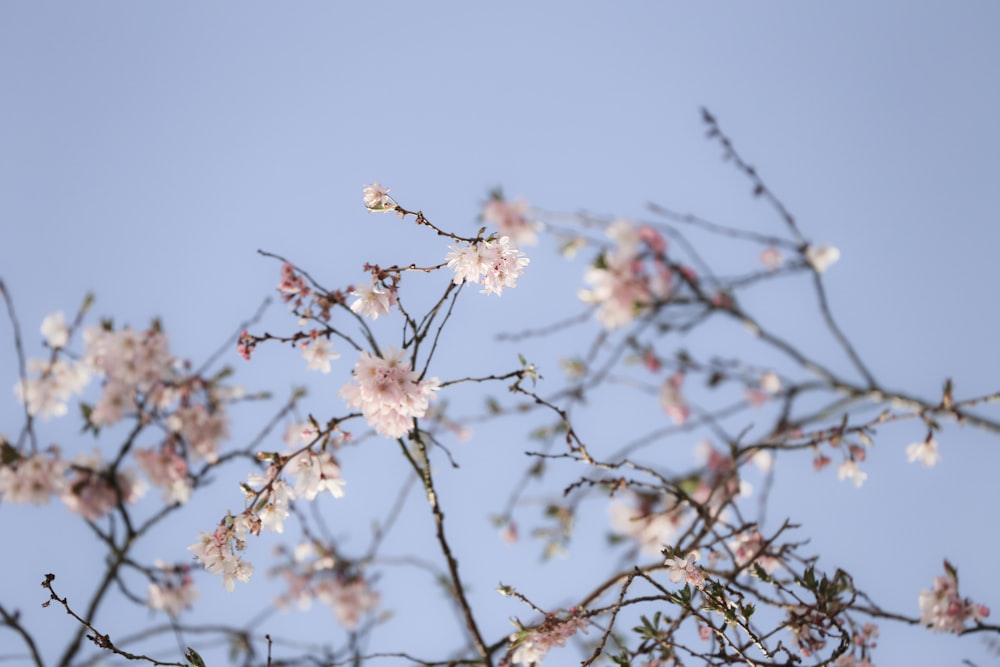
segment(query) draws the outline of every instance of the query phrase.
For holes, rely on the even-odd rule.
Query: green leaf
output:
[[[752,568],[753,574],[764,582],[771,583],[773,580],[759,563],[754,562]]]
[[[192,667],[206,667],[204,660],[201,657],[199,653],[189,646],[185,653],[185,658]]]
[[[4,465],[9,465],[21,459],[19,452],[5,440],[4,438],[0,444],[0,462]]]
[[[631,667],[631,663],[629,655],[627,651],[623,650],[620,654],[616,656],[611,656],[612,662],[620,667]]]

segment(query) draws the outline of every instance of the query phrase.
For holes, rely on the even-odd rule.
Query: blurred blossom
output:
[[[41,332],[45,340],[49,347],[55,349],[65,347],[68,342],[69,334],[69,330],[65,320],[65,316],[62,311],[58,311],[49,315],[44,318],[41,327]]]
[[[868,477],[867,473],[860,470],[856,461],[849,459],[841,463],[838,469],[838,479],[842,481],[846,479],[851,479],[854,483],[856,488],[860,488]]]
[[[537,232],[541,227],[541,223],[528,220],[526,216],[527,204],[522,200],[511,202],[495,197],[485,204],[482,214],[483,219],[494,224],[497,228],[501,236],[508,236],[518,246],[533,245],[537,243]]]
[[[926,440],[908,445],[906,449],[906,454],[909,462],[913,463],[918,461],[928,468],[935,466],[941,457],[938,451],[938,445],[935,439],[929,438]]]
[[[967,622],[981,623],[990,613],[989,608],[960,597],[958,591],[958,582],[950,570],[945,575],[935,577],[931,591],[924,590],[919,593],[920,622],[936,632],[959,633],[965,629]]]
[[[768,270],[773,271],[779,268],[783,261],[782,253],[777,248],[769,247],[762,251],[760,255],[760,261]]]
[[[665,380],[661,386],[659,394],[660,402],[662,409],[669,415],[676,425],[683,425],[687,420],[690,415],[690,409],[681,391],[681,386],[683,383],[684,375],[681,371],[671,377]]]
[[[539,626],[530,630],[523,630],[511,635],[510,640],[514,648],[511,657],[511,661],[516,664],[522,664],[528,667],[539,664],[551,648],[565,646],[567,640],[579,630],[587,634],[586,621],[575,615],[563,620],[551,616]]]
[[[109,472],[97,451],[89,455],[81,454],[72,464],[73,477],[68,481],[61,498],[69,509],[89,520],[94,521],[105,515],[120,503],[132,504],[145,494],[146,486],[131,470],[118,470],[114,477],[114,485],[109,478]]]
[[[24,382],[19,381],[14,388],[15,395],[24,403],[29,414],[44,419],[62,416],[67,413],[66,403],[73,395],[82,391],[89,381],[90,373],[84,364],[67,362],[61,359],[56,359],[50,363],[39,359],[29,359],[27,363],[28,374],[38,376],[27,378]]]
[[[57,449],[45,454],[39,452],[6,465],[0,465],[0,501],[14,504],[31,503],[36,505],[47,504],[53,495],[61,494],[66,486],[65,474],[69,464],[60,458]]]
[[[607,227],[606,233],[615,243],[614,247],[600,255],[595,263],[585,273],[584,280],[591,287],[579,291],[578,297],[584,302],[598,306],[596,316],[607,331],[623,327],[658,301],[666,300],[671,295],[673,288],[673,276],[664,258],[666,242],[657,231],[649,227],[638,228],[630,221],[620,218]]]
[[[810,246],[806,248],[805,253],[807,261],[814,269],[818,273],[823,273],[832,265],[838,261],[840,257],[840,252],[838,248],[828,245],[821,246]]]
[[[163,501],[169,504],[176,503],[185,503],[189,499],[192,489],[192,484],[188,474],[188,465],[184,458],[179,455],[172,444],[167,444],[160,448],[136,449],[135,456],[137,465],[153,485],[163,490]]]

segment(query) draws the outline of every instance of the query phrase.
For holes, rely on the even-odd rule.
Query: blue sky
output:
[[[796,216],[807,237],[839,246],[843,259],[826,275],[830,298],[849,336],[880,378],[910,393],[934,396],[949,375],[963,397],[997,390],[995,294],[1000,133],[995,64],[1000,61],[1000,9],[993,3],[774,3],[757,6],[667,3],[294,3],[34,3],[0,5],[0,72],[5,98],[0,118],[0,269],[29,336],[47,312],[73,309],[88,289],[97,293],[97,312],[137,326],[162,316],[177,354],[197,358],[216,348],[275,286],[278,266],[255,253],[260,248],[289,256],[333,285],[357,281],[362,263],[443,257],[436,239],[360,209],[360,188],[375,179],[446,227],[474,232],[480,203],[495,185],[544,209],[642,216],[649,200],[733,225],[778,232],[779,222],[705,138],[698,108],[706,105]],[[901,429],[875,448],[868,483],[861,491],[793,465],[774,498],[799,512],[817,551],[856,570],[860,584],[909,612],[947,555],[959,566],[966,593],[1000,608],[1000,588],[992,562],[998,540],[990,522],[998,503],[995,440],[954,427],[941,439],[944,462],[933,472],[906,466],[901,449],[919,435]],[[542,317],[554,307],[541,296],[555,283],[574,294],[583,265],[566,265],[538,249],[521,288],[488,305],[470,304],[469,317],[456,323],[455,344],[477,352],[490,333],[478,318],[488,311],[499,325]],[[893,640],[886,629],[876,664],[995,662],[982,641],[907,634]],[[23,533],[45,521],[37,547],[5,550],[0,563],[14,573],[66,550],[62,535],[87,536],[53,511],[2,507],[2,522]],[[241,381],[252,387],[312,382],[317,408],[336,392],[275,348],[260,365],[238,366]],[[534,553],[512,556],[490,530],[471,525],[494,508],[470,503],[454,516],[468,515],[466,561],[534,564]],[[3,581],[0,598],[31,607],[39,577],[25,575],[28,585]],[[0,331],[0,387],[16,380],[9,326]],[[794,330],[809,314],[779,295],[768,308]],[[545,570],[548,579],[583,577],[579,556]],[[11,397],[0,405],[0,432],[14,432],[19,409]],[[180,539],[212,526],[218,515],[209,513],[176,527]],[[360,502],[375,490],[359,479],[348,488]],[[477,469],[475,443],[462,450],[470,476]],[[317,608],[307,618],[325,633],[331,621]],[[497,629],[520,609],[498,606]],[[71,581],[75,570],[59,556],[60,580]],[[217,601],[223,611],[250,598]],[[278,307],[268,321],[288,327]]]

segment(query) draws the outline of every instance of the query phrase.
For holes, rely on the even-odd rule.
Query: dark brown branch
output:
[[[168,667],[190,667],[186,664],[178,662],[165,662],[143,655],[134,654],[118,648],[112,641],[109,635],[100,633],[89,621],[79,615],[70,607],[67,598],[59,598],[52,585],[55,578],[55,574],[46,574],[41,586],[49,591],[50,598],[41,606],[48,607],[52,601],[58,602],[65,609],[66,613],[72,617],[80,624],[81,628],[76,644],[71,646],[72,652],[65,654],[61,664],[68,665],[69,661],[76,652],[76,648],[87,630],[93,633],[85,636],[90,640],[98,647],[130,660],[136,660],[148,662],[153,665]],[[92,617],[92,613],[88,613],[88,617]]]

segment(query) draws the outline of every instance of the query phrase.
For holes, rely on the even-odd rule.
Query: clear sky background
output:
[[[643,216],[648,200],[733,225],[780,232],[779,222],[705,138],[698,108],[707,106],[797,218],[807,237],[839,246],[843,259],[826,274],[831,303],[862,356],[888,385],[933,398],[950,375],[960,398],[1000,389],[995,294],[999,283],[1000,119],[1000,6],[993,2],[629,3],[72,3],[0,2],[0,274],[13,294],[33,354],[38,354],[37,325],[52,310],[73,311],[88,289],[97,293],[95,312],[141,327],[158,315],[169,329],[174,353],[200,360],[232,334],[277,284],[278,265],[255,254],[259,248],[286,255],[333,287],[358,281],[364,261],[410,261],[413,251],[440,262],[445,248],[390,216],[368,216],[361,207],[361,186],[379,179],[409,208],[421,208],[440,225],[473,234],[481,201],[496,185],[544,209]],[[997,440],[954,426],[940,438],[943,460],[933,471],[906,465],[902,448],[922,435],[915,427],[894,431],[876,444],[862,490],[812,472],[806,460],[789,461],[771,513],[796,517],[830,569],[842,564],[887,607],[911,614],[947,555],[959,568],[963,592],[999,612]],[[66,617],[37,609],[42,571],[57,571],[67,591],[84,590],[97,562],[86,532],[59,508],[3,507],[0,600],[23,607],[42,637],[64,637]],[[454,481],[456,533],[483,603],[495,606],[491,635],[510,631],[509,615],[531,616],[491,591],[497,580],[519,584],[514,566],[538,563],[533,545],[504,546],[483,519],[503,502],[477,504],[474,490]],[[473,356],[491,341],[489,326],[537,321],[554,308],[542,295],[556,282],[574,294],[583,264],[568,265],[538,248],[521,287],[455,321],[453,344]],[[876,665],[1000,663],[977,636],[961,639],[884,628]],[[310,380],[317,415],[344,380],[306,375],[299,356],[273,348],[259,363],[238,365],[240,381],[252,388],[282,389]],[[172,559],[240,499],[234,486],[220,491],[217,506],[174,525],[179,544],[156,544],[159,557]],[[537,597],[553,607],[568,601],[565,591],[590,583],[587,555],[573,554],[544,567],[541,576],[562,586]],[[199,581],[212,613],[242,618],[258,582],[228,597],[213,595],[218,581]],[[438,638],[401,612],[388,628],[418,654],[433,655]],[[361,463],[344,468],[355,503],[385,497],[381,476]],[[405,579],[387,579],[386,604],[401,610],[443,606],[411,593]],[[9,327],[0,325],[0,390],[17,379]],[[334,642],[340,636],[327,609],[317,608],[295,622]],[[770,307],[793,328],[813,312],[778,293]],[[430,532],[425,510],[416,495],[401,544]],[[20,409],[10,393],[0,404],[0,432],[15,433]],[[457,453],[472,476],[481,446],[475,439]],[[456,636],[451,616],[422,618],[446,637]],[[76,429],[42,425],[69,450]],[[252,412],[233,432],[245,441],[259,426]],[[267,322],[289,331],[291,323],[277,306]],[[572,664],[577,654],[566,650],[545,664]],[[260,543],[251,556],[263,570],[268,545]],[[354,510],[337,509],[346,536]],[[401,467],[384,475],[398,485]]]

